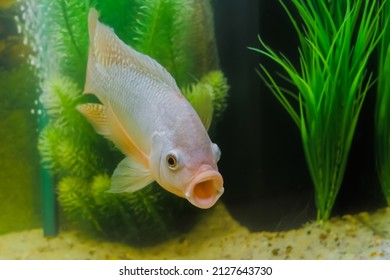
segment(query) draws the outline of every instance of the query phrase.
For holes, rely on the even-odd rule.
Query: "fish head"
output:
[[[204,209],[212,207],[217,201],[224,191],[223,184],[223,179],[218,170],[217,163],[221,154],[220,150],[216,144],[210,142],[207,146],[204,145],[198,148],[190,148],[183,146],[177,146],[169,145],[169,148],[161,149],[157,155],[151,157],[151,162],[156,165],[151,168],[157,171],[156,181],[164,188],[177,195],[186,199],[195,206]],[[159,162],[157,167],[156,162]]]

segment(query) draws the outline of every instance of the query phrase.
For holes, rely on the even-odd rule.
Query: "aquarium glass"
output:
[[[389,41],[389,2],[384,0],[318,0],[241,1],[227,0],[0,0],[0,259],[386,259],[390,259],[389,164],[388,101],[387,84]]]

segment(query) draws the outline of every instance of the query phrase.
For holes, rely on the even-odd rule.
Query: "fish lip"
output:
[[[213,206],[217,201],[224,191],[223,184],[223,179],[220,173],[214,169],[210,166],[203,166],[199,169],[202,170],[194,176],[187,187],[185,192],[185,196],[190,203],[199,208],[207,209]]]

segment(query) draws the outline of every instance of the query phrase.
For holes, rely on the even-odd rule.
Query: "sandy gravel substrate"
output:
[[[373,214],[363,213],[352,216],[348,215],[340,218],[335,218],[325,225],[314,223],[308,224],[299,229],[283,232],[259,232],[251,233],[232,219],[223,206],[220,204],[212,210],[210,215],[206,217],[189,233],[159,245],[140,249],[136,249],[124,244],[100,241],[91,239],[76,231],[62,231],[56,238],[43,238],[41,229],[8,234],[0,236],[0,259],[390,259],[390,208],[382,209]]]

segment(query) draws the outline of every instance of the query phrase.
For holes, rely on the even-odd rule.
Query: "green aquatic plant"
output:
[[[390,19],[390,2],[386,1],[384,5],[381,26],[384,30],[380,45],[379,67],[376,108],[375,119],[375,132],[377,167],[379,179],[382,189],[388,205],[390,205],[390,83],[389,79],[390,75],[390,29],[388,20]]]
[[[222,117],[223,113],[227,107],[227,102],[226,98],[229,88],[229,86],[226,79],[221,71],[212,71],[203,76],[199,83],[209,87],[209,91],[211,94],[212,101],[214,110],[213,119],[218,119]]]
[[[205,116],[212,115],[214,120],[218,120],[222,115],[227,106],[226,95],[229,89],[226,79],[221,71],[211,71],[206,75],[197,83],[193,83],[182,89],[183,94],[189,101],[198,113],[199,116]],[[204,98],[205,94],[209,98],[210,102],[209,106],[205,106]],[[201,120],[207,124],[206,127],[210,126],[212,120],[211,119],[207,120]],[[213,114],[202,113],[206,110],[212,110]]]
[[[298,68],[284,56],[276,53],[259,38],[262,49],[251,48],[260,53],[281,67],[285,73],[282,77],[296,87],[296,91],[291,91],[281,86],[265,66],[261,64],[259,74],[275,96],[288,112],[300,130],[306,159],[315,189],[315,201],[317,209],[317,219],[325,221],[329,219],[334,204],[342,182],[352,141],[360,112],[367,92],[373,83],[372,75],[367,75],[367,63],[381,35],[380,24],[380,12],[382,8],[379,1],[348,0],[339,2],[320,0],[319,1],[293,0],[291,2],[298,12],[301,22],[296,19],[286,4],[280,0],[281,4],[288,15],[298,35],[300,44],[299,52],[300,60],[300,67]]]
[[[59,200],[63,209],[70,219],[83,228],[95,230],[106,238],[129,242],[136,245],[148,244],[166,239],[172,231],[170,228],[180,223],[184,226],[183,219],[188,212],[183,201],[178,202],[175,197],[171,196],[167,197],[164,192],[154,185],[151,185],[141,192],[129,193],[122,193],[114,195],[106,191],[110,188],[111,180],[108,174],[101,173],[89,180],[79,177],[65,177],[59,182],[58,186]],[[166,209],[168,202],[172,202],[170,210]],[[170,220],[165,216],[170,214]]]
[[[50,121],[40,134],[39,147],[43,164],[56,177],[58,198],[62,209],[68,219],[76,224],[84,226],[108,238],[113,238],[137,244],[153,243],[167,238],[175,229],[178,224],[185,224],[189,217],[188,212],[194,214],[194,208],[182,199],[172,195],[154,184],[134,193],[111,194],[107,192],[111,182],[109,176],[123,156],[111,143],[97,134],[86,120],[76,109],[77,104],[83,103],[94,97],[81,95],[84,84],[88,44],[87,23],[87,15],[90,7],[96,7],[100,14],[101,21],[113,28],[121,39],[139,51],[148,54],[160,62],[174,77],[181,88],[202,88],[207,90],[191,91],[189,100],[194,104],[206,94],[210,97],[210,106],[215,116],[220,117],[226,107],[226,97],[229,85],[219,69],[212,22],[211,6],[208,0],[200,1],[181,1],[177,0],[161,1],[120,0],[116,1],[100,0],[85,1],[69,0],[42,1],[38,6],[34,0],[27,0],[24,9],[25,22],[22,28],[28,41],[38,53],[30,59],[42,79],[42,92],[40,100]]]
[[[80,99],[81,91],[77,84],[65,77],[48,79],[45,84],[40,99],[50,119],[50,123],[41,131],[38,144],[44,166],[52,170],[57,173],[68,175],[86,177],[94,175],[97,169],[101,168],[103,159],[98,153],[99,145],[99,138],[96,138],[95,133],[91,127],[77,111],[75,106],[80,103]]]

